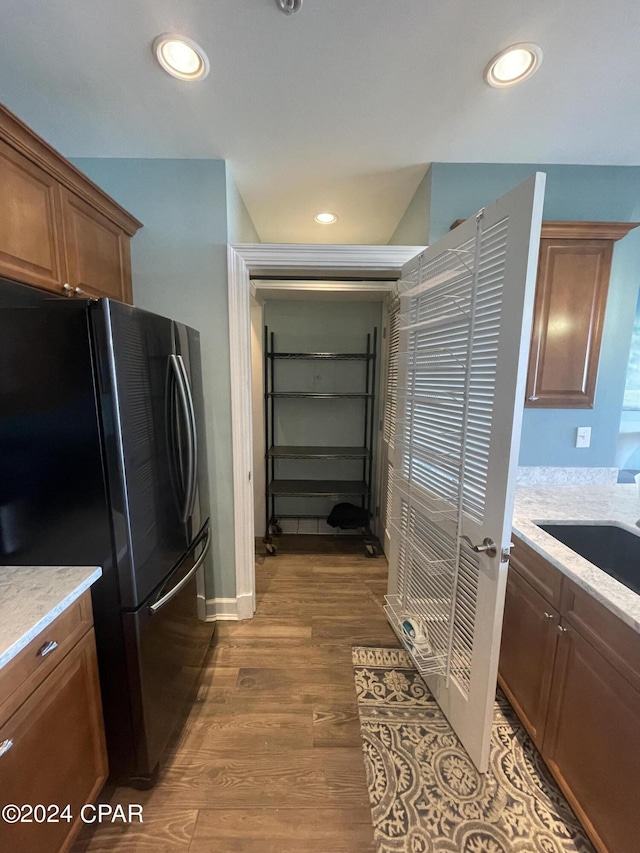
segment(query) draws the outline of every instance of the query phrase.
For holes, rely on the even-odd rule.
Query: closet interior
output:
[[[352,548],[357,535],[367,556],[381,554],[379,506],[380,470],[380,425],[383,408],[380,391],[384,388],[384,302],[389,290],[381,286],[369,291],[336,293],[317,290],[281,290],[267,284],[256,289],[252,307],[252,354],[255,538],[269,556],[277,556],[279,546],[293,536],[328,536],[339,537],[345,548]]]

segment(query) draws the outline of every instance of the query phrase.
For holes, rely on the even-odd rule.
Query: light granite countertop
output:
[[[514,533],[568,577],[592,595],[631,627],[640,633],[640,596],[576,553],[558,540],[538,527],[536,523],[575,523],[614,524],[640,535],[636,522],[640,517],[640,500],[637,485],[546,485],[517,487],[513,524]]]
[[[103,572],[100,567],[54,566],[0,567],[0,669],[4,666],[98,579]]]

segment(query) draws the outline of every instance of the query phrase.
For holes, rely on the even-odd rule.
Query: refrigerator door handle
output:
[[[190,391],[186,382],[186,374],[181,357],[171,354],[169,357],[176,379],[185,419],[187,423],[186,437],[187,443],[187,481],[185,485],[184,503],[181,514],[181,519],[185,524],[189,517],[192,500],[192,496],[195,492],[195,468],[194,464],[196,448],[194,443],[193,406],[190,402]]]
[[[192,390],[182,355],[176,357],[182,372],[182,376],[187,398],[187,408],[189,419],[192,439],[193,453],[191,458],[192,468],[189,481],[191,485],[191,490],[187,489],[186,510],[187,518],[193,514],[197,491],[198,451],[198,439],[196,425],[195,411]]]
[[[169,469],[170,479],[179,512],[182,513],[181,507],[184,502],[184,472],[182,468],[176,443],[177,425],[177,381],[175,377],[175,368],[169,358],[167,364],[166,389],[166,405],[165,412],[167,457],[169,461]]]
[[[209,527],[207,531],[203,549],[193,566],[185,576],[170,590],[156,602],[148,607],[151,614],[155,614],[182,590],[201,566],[209,550],[211,536]]]

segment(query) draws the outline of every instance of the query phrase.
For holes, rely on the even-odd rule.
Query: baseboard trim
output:
[[[208,599],[206,602],[206,621],[210,622],[217,621],[235,621],[252,618],[254,610],[252,596],[248,595],[243,595],[236,598],[224,598]]]

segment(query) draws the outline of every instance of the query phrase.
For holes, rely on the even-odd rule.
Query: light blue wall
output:
[[[426,173],[389,242],[391,245],[423,246],[427,245],[429,236],[429,227],[431,200],[431,166]]]
[[[132,242],[132,264],[134,303],[139,307],[182,321],[200,331],[207,417],[207,438],[213,542],[207,593],[209,597],[234,597],[235,590],[231,448],[230,382],[226,252],[227,230],[226,177],[224,161],[207,160],[123,159],[82,159],[73,160],[79,168],[144,224]]]
[[[236,184],[228,163],[226,163],[226,192],[228,243],[257,243],[261,242],[250,215]]]
[[[590,410],[525,409],[520,458],[521,465],[592,466],[614,466],[630,341],[640,278],[640,227],[615,245],[594,409]],[[453,221],[471,216],[481,207],[499,197],[537,170],[547,173],[544,219],[552,220],[619,221],[640,221],[640,167],[542,166],[523,164],[456,164],[434,163],[431,168],[431,202],[429,222],[429,242],[433,243],[448,231]],[[575,449],[575,429],[579,426],[592,426],[591,448]]]

